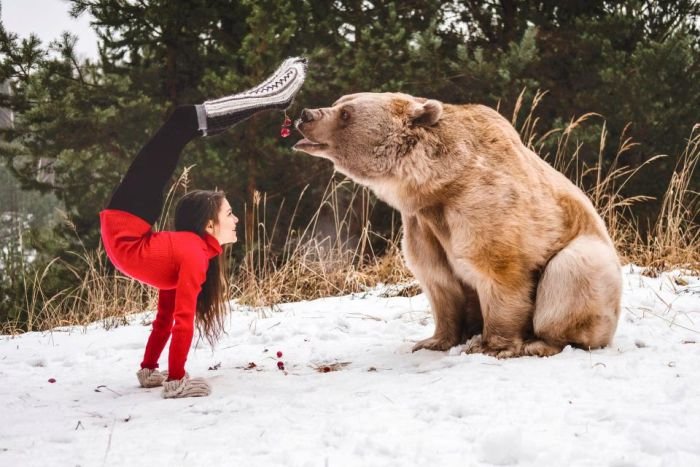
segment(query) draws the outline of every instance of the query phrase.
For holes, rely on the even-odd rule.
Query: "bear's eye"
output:
[[[350,116],[349,112],[347,110],[343,109],[340,114],[340,116],[341,120],[345,121],[349,120]]]

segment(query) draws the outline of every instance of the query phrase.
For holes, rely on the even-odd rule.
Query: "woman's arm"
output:
[[[193,337],[197,298],[205,279],[208,266],[208,259],[202,250],[196,248],[188,255],[184,255],[179,271],[177,286],[175,290],[174,322],[169,353],[169,380],[178,380],[185,376],[185,365]]]
[[[159,292],[156,316],[152,324],[152,330],[147,343],[143,361],[140,367],[154,369],[158,367],[158,360],[170,336],[173,325],[173,317],[175,302],[175,289],[169,290],[160,290]]]

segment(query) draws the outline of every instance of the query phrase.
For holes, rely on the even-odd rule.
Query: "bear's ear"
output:
[[[441,102],[432,99],[428,99],[421,103],[414,102],[410,112],[410,120],[413,125],[426,126],[434,126],[440,119],[443,112],[443,106]]]

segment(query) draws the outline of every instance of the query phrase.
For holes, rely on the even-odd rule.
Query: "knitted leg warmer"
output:
[[[163,391],[162,395],[165,398],[203,397],[208,396],[211,392],[211,386],[202,378],[190,378],[189,375],[185,375],[181,380],[167,380],[163,382]]]
[[[236,94],[213,100],[206,101],[201,105],[196,106],[199,129],[205,136],[219,133],[260,111],[271,109],[287,109],[292,102],[296,94],[300,89],[305,79],[307,62],[305,58],[295,57],[284,61],[276,71],[263,82],[252,89]]]
[[[168,376],[168,371],[161,372],[157,369],[141,368],[136,374],[141,387],[147,388],[151,388],[161,386]]]

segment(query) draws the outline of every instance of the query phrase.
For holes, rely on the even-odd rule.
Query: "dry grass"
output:
[[[75,266],[66,261],[57,258],[53,260],[40,271],[36,272],[33,277],[25,277],[25,298],[26,314],[21,323],[19,318],[0,323],[0,334],[15,334],[26,331],[39,331],[64,326],[81,325],[85,326],[94,322],[101,322],[107,329],[125,323],[127,315],[155,306],[156,291],[138,282],[113,271],[108,266],[104,251],[101,247],[93,251],[86,251],[81,255],[71,253],[83,267]],[[45,293],[43,284],[51,268],[63,267],[63,271],[71,275],[75,285],[50,296]]]
[[[128,315],[136,312],[155,308],[157,301],[157,291],[116,271],[108,265],[108,260],[101,245],[95,250],[87,249],[75,233],[81,248],[81,252],[67,252],[77,262],[78,266],[69,261],[59,258],[52,259],[43,269],[32,276],[25,274],[23,278],[25,294],[24,304],[26,308],[26,315],[0,323],[0,334],[15,334],[28,331],[38,331],[73,325],[85,325],[100,321],[106,329],[125,323]],[[45,282],[50,272],[58,267],[73,277],[75,285],[50,295],[46,291]],[[169,191],[166,197],[164,213],[157,225],[164,225],[178,189],[187,187],[190,168],[186,168],[181,176]],[[63,220],[76,232],[75,226],[67,218]]]
[[[257,194],[251,208],[254,225],[246,231],[244,260],[235,268],[231,277],[231,298],[252,306],[272,306],[277,303],[310,299],[361,291],[380,283],[410,283],[412,278],[401,257],[398,230],[383,239],[373,230],[371,222],[374,199],[368,190],[347,181],[330,180],[321,202],[310,222],[303,228],[278,232],[278,221],[284,205],[273,215],[267,212],[266,194]],[[603,156],[609,143],[607,130],[600,116],[590,113],[572,120],[563,128],[538,134],[535,111],[544,94],[538,92],[521,124],[522,97],[518,100],[512,122],[521,133],[523,141],[584,189],[608,225],[612,237],[624,261],[648,267],[652,273],[676,267],[700,271],[700,227],[698,223],[699,194],[690,189],[690,181],[700,158],[700,125],[693,128],[686,148],[669,183],[658,218],[645,239],[630,208],[649,199],[646,195],[623,196],[623,189],[643,166],[654,163],[659,155],[632,169],[622,162],[635,144],[623,132],[613,161],[606,162]],[[73,267],[63,264],[75,278],[75,285],[52,296],[45,296],[43,285],[49,271],[62,263],[57,258],[33,277],[25,277],[27,322],[5,322],[0,325],[2,334],[49,329],[64,325],[82,325],[101,320],[107,328],[120,324],[129,313],[155,307],[155,291],[110,270],[103,249],[91,251],[84,248],[82,254],[74,253],[84,267]],[[591,120],[602,121],[597,161],[585,162],[581,156],[583,144],[577,138],[577,132]],[[167,217],[176,193],[188,187],[188,168],[168,194],[163,220]],[[545,145],[551,146],[552,140],[556,149],[553,154],[544,154]],[[383,244],[383,255],[374,251],[372,244]],[[402,293],[417,293],[417,287],[405,287]],[[301,196],[291,216],[296,217]],[[284,244],[280,252],[275,245]]]
[[[284,246],[281,253],[275,253],[274,244],[279,213],[272,224],[266,220],[266,195],[257,195],[252,208],[255,227],[251,239],[248,231],[244,242],[248,248],[244,262],[231,278],[234,294],[240,303],[256,306],[269,306],[273,304],[362,291],[379,283],[395,283],[409,280],[410,274],[403,263],[395,234],[379,240],[387,246],[383,255],[377,255],[372,247],[372,238],[378,236],[371,229],[371,194],[367,188],[357,186],[348,180],[338,182],[333,178],[327,185],[321,202],[308,225],[300,230],[288,229],[285,235]],[[293,219],[298,211],[295,207]],[[353,209],[359,205],[359,210]]]
[[[627,134],[628,126],[623,130],[614,158],[609,164],[604,158],[608,143],[608,132],[605,122],[599,114],[589,113],[571,121],[563,128],[550,130],[539,136],[537,130],[538,121],[534,114],[545,93],[537,92],[529,111],[522,124],[518,124],[518,116],[522,109],[522,92],[517,102],[512,121],[528,146],[547,160],[558,170],[565,174],[587,194],[605,221],[611,236],[623,261],[647,267],[649,275],[673,268],[682,268],[700,273],[700,228],[698,214],[700,210],[700,194],[690,189],[690,184],[700,159],[700,123],[693,128],[684,151],[679,159],[662,200],[662,206],[657,219],[651,229],[643,229],[633,212],[632,207],[653,199],[643,194],[628,196],[623,195],[624,189],[639,171],[651,166],[664,155],[653,156],[634,168],[623,163],[626,156],[636,145]],[[599,119],[602,123],[599,138],[598,158],[592,165],[581,159],[583,143],[576,138],[577,131],[591,119]],[[543,150],[551,138],[556,138],[556,151],[551,155]],[[641,235],[645,231],[651,232],[645,236]]]
[[[648,267],[651,274],[677,267],[697,272],[700,271],[700,223],[698,225],[700,209],[700,193],[691,190],[690,183],[700,160],[700,124],[696,124],[692,131],[687,145],[677,164],[664,197],[659,215],[648,238],[641,238],[638,234],[628,247],[632,261]]]

